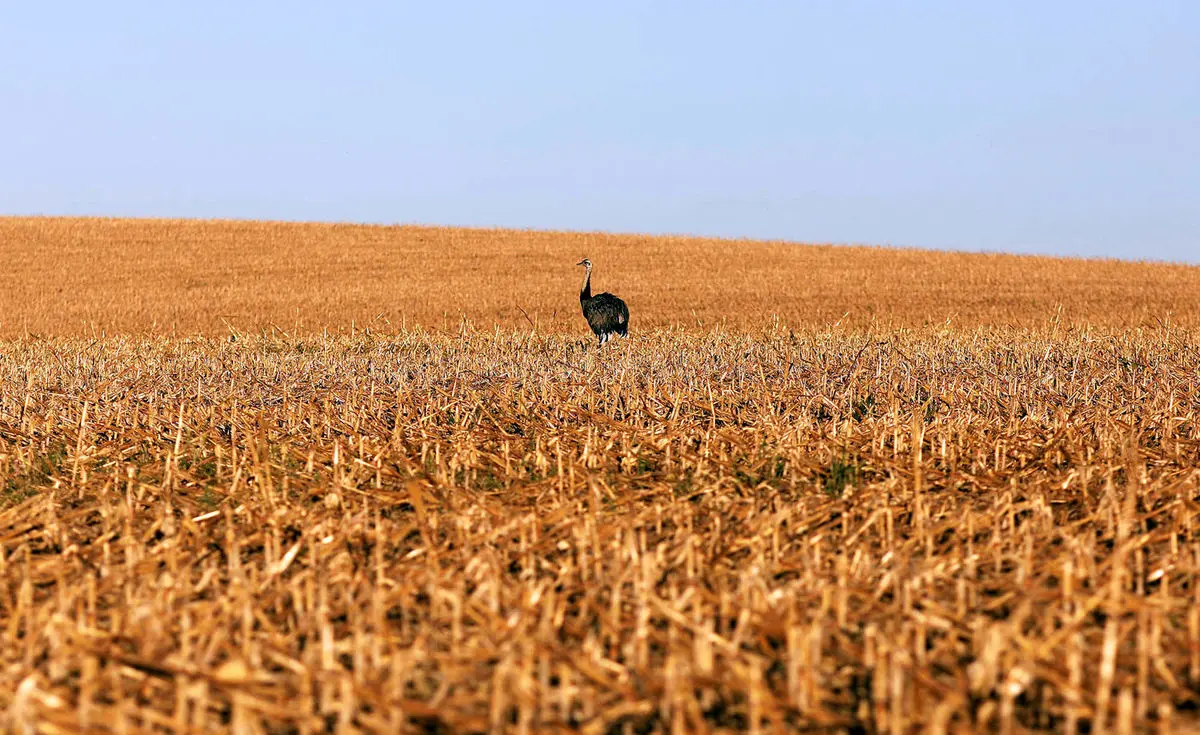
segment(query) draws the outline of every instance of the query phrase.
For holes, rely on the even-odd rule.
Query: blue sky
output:
[[[689,2],[235,3],[215,0],[204,3],[5,3],[0,14],[0,212],[400,222],[701,234],[1194,261],[1200,259],[1200,4],[1191,2]]]

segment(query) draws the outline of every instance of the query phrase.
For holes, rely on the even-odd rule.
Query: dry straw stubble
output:
[[[909,732],[1113,731],[1188,726],[1200,686],[1197,335],[1175,326],[1085,328],[1035,316],[1031,306],[1006,327],[648,329],[599,353],[580,336],[508,330],[376,329],[369,335],[138,336],[19,338],[4,342],[0,367],[0,702],[12,725],[62,731],[388,732],[441,726],[453,731],[794,730]],[[1133,305],[1141,286],[1110,294]],[[916,315],[918,307],[895,301],[893,313]],[[61,333],[87,329],[61,320]]]

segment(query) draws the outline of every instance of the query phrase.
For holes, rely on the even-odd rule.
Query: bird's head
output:
[[[578,266],[583,266],[587,268],[591,268],[592,266],[591,260],[586,258],[575,264]]]

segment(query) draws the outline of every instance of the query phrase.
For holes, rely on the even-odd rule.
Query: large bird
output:
[[[606,343],[615,334],[626,338],[628,334],[629,312],[624,301],[612,294],[607,292],[591,296],[591,282],[592,262],[586,258],[576,264],[586,268],[585,280],[579,296],[583,313],[593,332],[597,335],[600,345]]]

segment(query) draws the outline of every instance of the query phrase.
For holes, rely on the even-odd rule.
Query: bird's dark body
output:
[[[603,343],[615,333],[623,337],[628,337],[629,311],[624,301],[612,294],[605,292],[586,300],[581,294],[581,303],[584,315],[592,330]]]
[[[602,345],[615,335],[628,337],[629,311],[625,302],[613,294],[606,292],[593,296],[591,292],[591,272],[592,266],[590,260],[585,259],[578,264],[586,266],[585,281],[580,293],[580,300],[583,313],[590,327]]]

